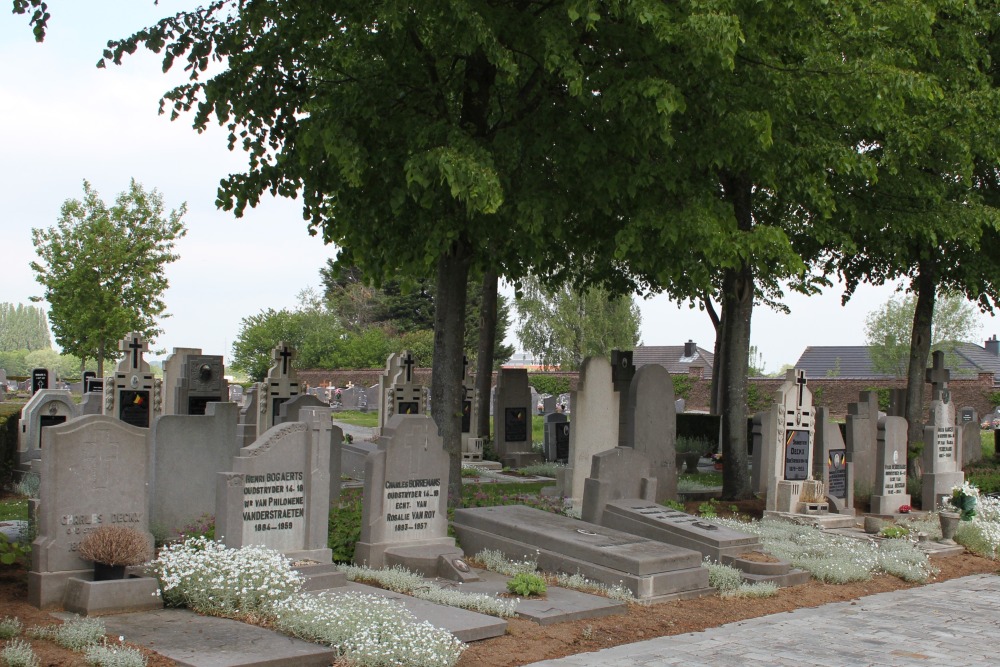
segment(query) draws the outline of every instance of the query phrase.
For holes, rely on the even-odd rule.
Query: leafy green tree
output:
[[[536,279],[530,277],[522,282],[522,294],[514,300],[519,319],[517,334],[523,348],[537,357],[547,366],[554,366],[567,370],[578,370],[587,356],[609,356],[613,349],[633,349],[639,342],[639,332],[641,317],[637,304],[628,296],[610,296],[606,290],[596,287],[580,291],[569,285],[554,289],[541,286]]]
[[[284,341],[296,347],[300,345],[298,323],[293,312],[286,310],[276,311],[272,309],[267,309],[257,314],[246,317],[241,320],[240,327],[233,344],[231,364],[233,368],[244,373],[253,381],[263,381],[271,364],[271,352],[279,342]]]
[[[12,7],[13,14],[26,14],[30,12],[31,16],[29,23],[32,27],[35,38],[37,42],[42,42],[45,36],[50,15],[47,10],[47,3],[40,0],[13,0]]]
[[[88,182],[84,181],[84,198],[65,200],[56,226],[45,229],[32,229],[32,238],[39,261],[30,264],[44,290],[42,298],[50,304],[49,316],[56,341],[63,350],[82,359],[97,359],[99,372],[103,375],[103,361],[118,357],[117,341],[131,331],[139,331],[150,341],[160,333],[156,318],[167,317],[163,294],[168,286],[163,267],[179,257],[172,252],[176,240],[187,233],[181,220],[186,211],[186,204],[168,214],[164,214],[163,199],[157,190],[147,191],[133,178],[128,189],[119,194],[112,206],[107,206]]]
[[[0,303],[0,351],[51,349],[51,341],[45,312],[41,307],[20,304]]]
[[[907,375],[910,354],[912,329],[916,304],[915,295],[909,294],[901,297],[891,297],[881,308],[871,311],[866,318],[865,334],[874,369],[880,373],[903,377]],[[943,350],[948,358],[957,343],[975,341],[981,328],[978,318],[978,309],[960,294],[943,294],[936,298],[931,331],[931,350]]]

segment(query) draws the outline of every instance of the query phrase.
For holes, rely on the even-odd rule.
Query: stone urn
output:
[[[701,457],[700,453],[695,452],[682,454],[686,466],[685,472],[691,474],[698,472],[698,464]]]
[[[939,512],[939,518],[941,527],[942,535],[940,543],[944,544],[953,545],[957,543],[953,539],[957,531],[961,517],[960,513],[954,512]]]

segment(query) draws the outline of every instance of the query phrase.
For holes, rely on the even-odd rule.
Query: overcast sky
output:
[[[87,178],[109,204],[132,178],[161,192],[168,210],[187,202],[187,236],[177,243],[180,259],[167,268],[170,287],[165,296],[171,317],[163,322],[164,334],[155,342],[155,348],[199,347],[209,354],[229,354],[242,318],[268,308],[293,307],[301,289],[320,286],[318,271],[335,251],[307,233],[298,201],[266,199],[241,220],[213,206],[220,177],[245,169],[244,155],[229,152],[221,129],[198,134],[184,117],[173,123],[157,113],[160,95],[181,80],[177,73],[162,74],[158,57],[144,52],[129,57],[123,66],[99,70],[95,66],[108,39],[124,37],[164,16],[201,4],[187,0],[83,0],[49,3],[53,16],[45,43],[35,44],[25,16],[11,16],[9,0],[3,0],[0,16],[0,137],[0,236],[3,240],[2,302],[27,303],[28,297],[42,293],[28,264],[35,258],[29,230],[54,225],[63,200],[82,197],[82,181]],[[789,297],[790,316],[757,308],[752,325],[752,342],[762,353],[768,372],[795,361],[808,345],[864,345],[864,317],[893,294],[892,287],[862,288],[847,307],[841,307],[838,288],[816,298]],[[711,351],[715,335],[706,314],[660,297],[642,301],[642,344],[679,345],[690,338]],[[1000,330],[995,320],[985,315],[979,342]]]

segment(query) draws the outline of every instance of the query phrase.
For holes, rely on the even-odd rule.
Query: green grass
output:
[[[986,430],[981,430],[982,455],[984,459],[992,459],[995,454],[995,447],[994,432],[991,428]]]
[[[333,417],[335,421],[340,421],[352,425],[362,427],[368,427],[373,428],[378,426],[378,414],[375,410],[365,413],[353,410],[347,410],[335,413]]]
[[[0,500],[0,521],[9,520],[28,520],[28,503],[27,499],[15,499],[10,499]]]
[[[690,482],[707,487],[715,487],[722,486],[722,472],[698,472],[700,473],[682,474],[679,475],[678,479]]]

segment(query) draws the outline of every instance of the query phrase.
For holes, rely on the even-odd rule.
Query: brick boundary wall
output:
[[[905,379],[855,379],[821,378],[810,379],[808,385],[814,395],[814,404],[828,408],[831,418],[842,419],[847,415],[847,404],[857,402],[861,391],[885,388],[906,388]],[[963,378],[950,380],[949,385],[956,411],[970,405],[976,409],[981,418],[994,409],[989,397],[996,390],[992,373],[981,373],[975,378]],[[301,383],[307,383],[309,387],[326,386],[346,386],[348,382],[367,387],[377,384],[382,369],[307,370],[296,371]],[[687,410],[708,410],[709,405],[711,382],[688,374],[691,388],[687,403]],[[783,381],[783,378],[750,378],[750,384],[755,386],[762,405],[767,403]],[[578,372],[529,372],[529,376],[540,375],[551,377],[564,377],[569,379],[571,389],[575,389],[578,382]],[[413,373],[418,383],[430,384],[431,368],[416,368]],[[929,413],[931,387],[929,383],[925,387],[925,415]]]

